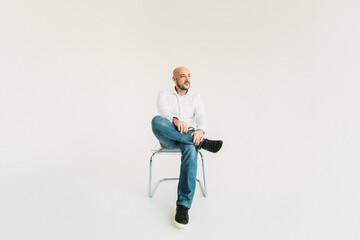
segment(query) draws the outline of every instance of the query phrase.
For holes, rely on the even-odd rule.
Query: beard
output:
[[[179,89],[184,90],[188,90],[190,88],[191,84],[189,82],[185,82],[184,84],[179,84],[178,80],[176,83],[176,84]],[[185,84],[185,83],[189,83],[188,87],[187,85],[186,87]]]

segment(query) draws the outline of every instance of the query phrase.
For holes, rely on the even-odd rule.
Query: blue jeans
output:
[[[190,134],[195,130],[190,130],[186,133],[180,133],[172,122],[165,118],[160,116],[155,116],[152,120],[152,131],[159,141],[162,147],[172,149],[176,148],[180,148],[181,154],[181,161],[180,174],[178,188],[178,198],[176,203],[190,208],[191,206],[195,191],[196,184],[197,166],[197,159],[198,151],[201,145],[197,146],[193,143],[193,138]]]

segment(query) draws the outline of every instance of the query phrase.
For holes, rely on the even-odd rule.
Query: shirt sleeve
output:
[[[206,115],[205,110],[204,102],[203,101],[200,95],[198,95],[197,98],[197,100],[195,108],[195,114],[197,129],[201,129],[205,132],[207,129],[207,124],[208,124]]]
[[[171,123],[172,121],[174,116],[171,112],[169,107],[169,103],[167,93],[164,91],[160,91],[157,98],[157,106],[158,114],[163,117],[168,119]]]

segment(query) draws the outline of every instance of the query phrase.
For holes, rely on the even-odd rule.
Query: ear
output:
[[[174,76],[172,78],[174,83],[176,83],[176,80]]]

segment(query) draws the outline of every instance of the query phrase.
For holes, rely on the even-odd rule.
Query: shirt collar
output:
[[[193,92],[189,89],[188,89],[185,95],[182,96],[188,96],[186,95],[191,96],[193,95]],[[175,88],[175,85],[174,88],[173,87],[170,91],[170,93],[177,94],[177,92]]]

